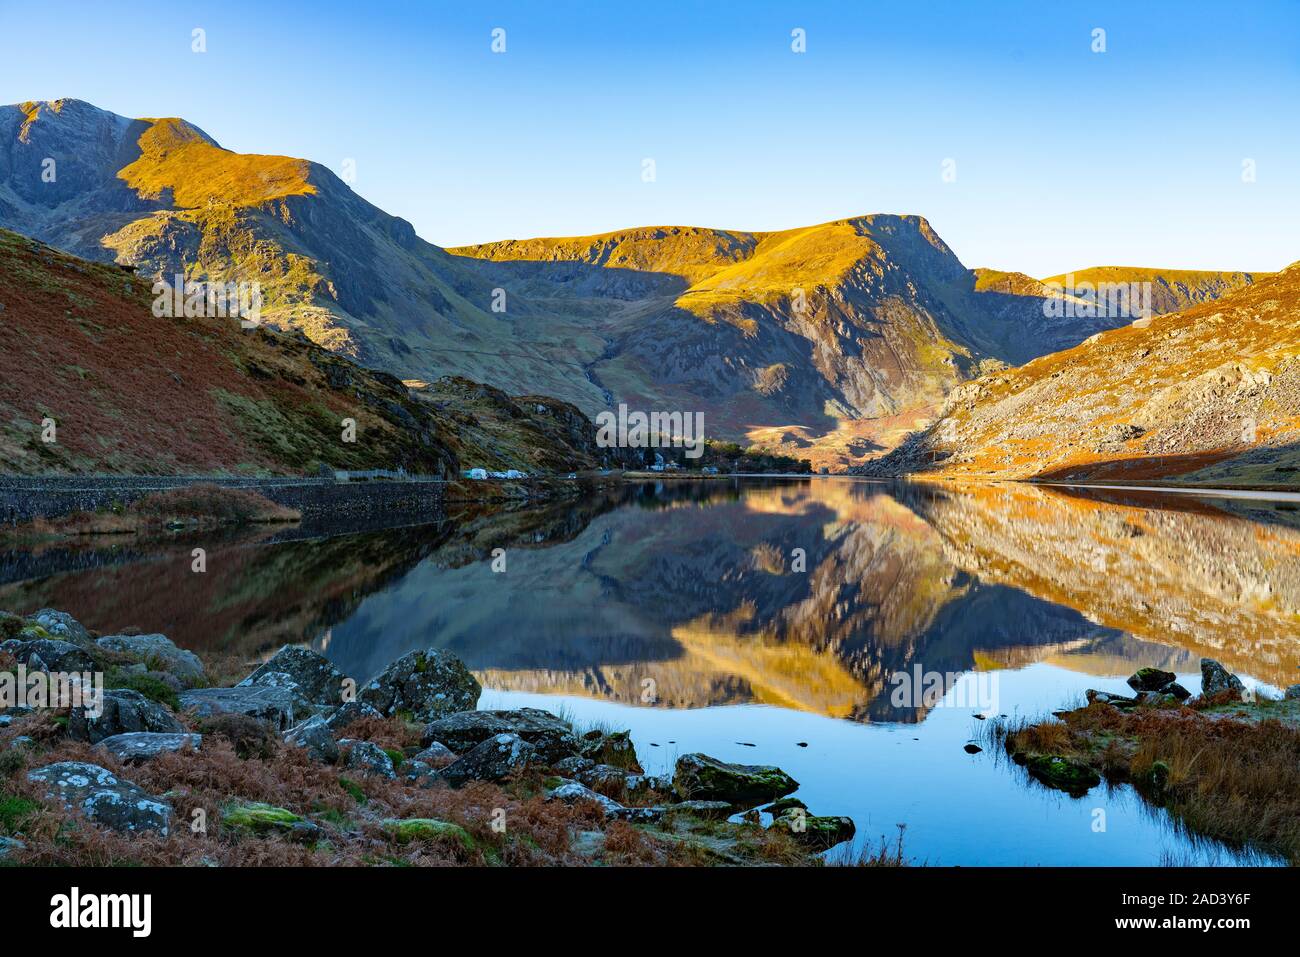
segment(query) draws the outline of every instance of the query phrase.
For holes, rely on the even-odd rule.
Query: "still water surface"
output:
[[[414,647],[440,646],[462,657],[486,687],[480,707],[559,707],[578,720],[630,728],[647,772],[666,772],[678,754],[701,750],[724,759],[781,765],[802,784],[798,793],[815,813],[852,816],[860,844],[890,839],[906,824],[905,851],[913,859],[941,865],[1155,865],[1163,863],[1259,863],[1258,858],[1188,837],[1126,788],[1098,788],[1080,800],[1046,789],[999,755],[985,738],[991,720],[1039,716],[1082,702],[1085,688],[1125,691],[1124,677],[1143,665],[1165,668],[1197,692],[1200,656],[1214,656],[1251,683],[1274,692],[1300,678],[1300,515],[1288,501],[1197,498],[1142,491],[1011,486],[923,487],[831,479],[646,483],[559,506],[459,514],[436,524],[361,533],[214,543],[205,576],[189,572],[189,541],[136,552],[5,555],[0,608],[63,607],[101,632],[130,625],[163,633],[200,653],[270,651],[286,642],[307,642],[360,680]],[[916,675],[946,677],[938,700],[904,697]]]

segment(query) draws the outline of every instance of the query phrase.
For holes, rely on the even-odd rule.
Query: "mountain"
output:
[[[1204,271],[1106,266],[1094,267],[1041,280],[1044,285],[1061,290],[1068,295],[1077,296],[1080,290],[1089,289],[1094,291],[1104,284],[1150,283],[1150,303],[1153,314],[1161,315],[1182,310],[1197,304],[1221,298],[1270,274],[1263,273]]]
[[[596,466],[595,427],[574,407],[546,397],[514,398],[463,379],[446,379],[417,394],[390,374],[364,369],[304,338],[259,327],[244,330],[235,318],[155,317],[150,284],[119,266],[83,260],[7,230],[0,230],[0,319],[7,334],[7,347],[0,351],[0,457],[7,473],[122,472],[149,474],[188,472],[314,472],[323,464],[345,469],[404,468],[415,473],[455,475],[462,466],[554,471]],[[343,441],[344,419],[355,420],[356,442]],[[44,431],[46,419],[56,426],[51,436]]]
[[[508,393],[554,395],[592,416],[625,401],[634,410],[703,412],[708,436],[754,444],[837,468],[881,454],[930,417],[952,388],[984,372],[1028,361],[1127,322],[1126,317],[1088,315],[1072,295],[1017,274],[967,269],[923,217],[877,214],[772,233],[675,226],[637,228],[595,236],[512,240],[446,250],[419,239],[411,225],[366,202],[324,166],[296,158],[233,153],[184,119],[127,119],[74,99],[0,106],[0,224],[82,256],[134,266],[141,276],[260,283],[266,324],[300,332],[335,353],[416,383],[452,375],[490,384]],[[1208,279],[1194,287],[1197,295],[1216,292]]]
[[[1085,479],[1175,478],[1190,482],[1295,485],[1300,461],[1300,262],[1242,287],[1223,298],[1098,334],[1078,346],[959,386],[949,395],[937,421],[879,461],[863,466],[868,472],[934,472],[948,475],[1004,478]]]

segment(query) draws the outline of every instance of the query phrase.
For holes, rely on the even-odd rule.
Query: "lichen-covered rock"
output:
[[[367,704],[354,700],[343,704],[326,717],[325,721],[331,732],[337,735],[355,721],[368,717],[379,718],[383,717],[378,710]]]
[[[1145,667],[1140,669],[1127,679],[1127,684],[1137,692],[1152,691],[1161,691],[1168,685],[1176,680],[1176,674],[1152,667]]]
[[[607,817],[615,815],[624,810],[623,804],[607,796],[599,793],[576,781],[562,779],[560,783],[547,792],[547,800],[555,800],[567,804],[572,804],[585,801],[594,803],[601,807]]]
[[[0,865],[27,847],[22,841],[15,838],[0,836]]]
[[[80,673],[97,671],[96,663],[93,657],[81,647],[68,641],[53,639],[37,639],[23,642],[10,652],[19,663],[25,665],[29,671]]]
[[[1090,767],[1059,755],[1027,754],[1017,754],[1012,757],[1019,763],[1023,763],[1033,777],[1049,787],[1066,792],[1072,796],[1079,797],[1100,783],[1100,775]]]
[[[420,751],[413,755],[412,760],[422,762],[436,769],[444,767],[456,760],[458,755],[439,741],[431,741]]]
[[[286,809],[260,802],[234,801],[221,808],[221,825],[228,830],[258,836],[278,834],[295,841],[306,843],[314,842],[322,833],[317,825]]]
[[[499,734],[481,743],[439,772],[440,778],[456,788],[472,780],[480,780],[494,782],[503,780],[517,771],[538,760],[537,751],[533,745],[514,734]]]
[[[91,636],[85,627],[68,613],[46,608],[38,611],[27,618],[27,622],[36,625],[52,637],[85,647],[92,643]]]
[[[431,648],[426,650],[410,652],[389,665],[381,674],[367,682],[358,697],[361,702],[369,704],[386,716],[408,711],[416,720],[429,722],[457,712],[471,711],[476,707],[482,688],[458,657],[442,650]]]
[[[182,733],[185,729],[173,714],[164,706],[131,689],[110,689],[103,692],[102,710],[96,717],[85,708],[74,708],[69,713],[68,736],[75,740],[98,743],[109,737],[134,732],[165,733]]]
[[[336,668],[327,658],[308,649],[294,646],[285,646],[240,683],[238,687],[255,686],[269,686],[295,690],[311,705],[336,708],[343,704],[343,695],[348,677]]]
[[[727,801],[740,807],[753,807],[763,802],[777,799],[796,790],[799,785],[789,774],[774,766],[745,765],[728,763],[700,753],[682,755],[677,761],[673,781],[674,788],[683,799]]]
[[[399,776],[404,780],[425,787],[431,787],[440,779],[436,769],[424,761],[413,758],[404,761],[398,770]]]
[[[182,709],[193,710],[201,719],[221,714],[240,714],[268,722],[279,731],[292,727],[301,715],[303,708],[301,697],[288,689],[265,686],[238,686],[231,688],[207,688],[184,691],[179,697]]]
[[[170,673],[190,685],[205,680],[204,664],[194,653],[177,647],[172,641],[162,634],[141,635],[110,635],[99,638],[96,643],[101,648],[128,656],[135,661],[144,663],[152,670]]]
[[[789,808],[776,817],[771,826],[772,830],[787,834],[802,845],[819,851],[828,849],[853,837],[856,832],[854,822],[848,816],[825,816],[813,815],[801,808]]]
[[[460,825],[435,819],[421,818],[413,819],[387,819],[380,822],[380,826],[396,843],[405,844],[420,841],[452,841],[459,844],[466,850],[473,850],[474,841],[471,835]]]
[[[1097,703],[1108,704],[1123,709],[1135,707],[1139,704],[1137,697],[1127,697],[1107,692],[1098,691],[1094,689],[1086,689],[1085,694],[1086,700],[1090,703]]]
[[[393,780],[397,776],[392,758],[378,745],[368,741],[352,741],[344,739],[340,744],[346,766],[359,771],[365,776],[376,776]]]
[[[626,730],[609,732],[598,730],[592,730],[583,735],[580,741],[580,754],[599,763],[611,764],[639,774],[643,771],[638,761],[630,731]]]
[[[532,708],[522,708],[517,710],[467,711],[451,714],[431,722],[425,726],[422,736],[422,744],[440,742],[456,752],[467,752],[484,741],[499,734],[514,734],[536,747],[539,760],[553,763],[578,752],[580,744],[568,723],[548,712]]]
[[[1200,664],[1202,675],[1202,697],[1210,697],[1226,692],[1235,699],[1240,699],[1244,686],[1240,679],[1215,660],[1208,658],[1202,658]]]
[[[66,808],[78,810],[90,820],[115,830],[130,833],[157,833],[165,837],[169,832],[172,813],[172,807],[161,799],[148,794],[131,782],[118,779],[113,773],[102,767],[90,763],[69,761],[56,763],[28,773],[28,781],[44,784],[46,797],[59,800]]]
[[[310,718],[284,733],[284,741],[292,746],[304,748],[313,760],[321,763],[332,764],[338,762],[340,755],[340,748],[324,718],[318,715]]]
[[[202,735],[190,733],[129,732],[102,739],[97,746],[111,752],[122,762],[128,764],[139,764],[165,754],[201,749]]]

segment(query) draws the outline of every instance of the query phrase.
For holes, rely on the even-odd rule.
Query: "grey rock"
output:
[[[97,746],[108,750],[125,764],[139,764],[164,754],[200,749],[203,735],[190,733],[129,732],[102,739]]]
[[[486,740],[500,734],[513,734],[533,745],[540,760],[552,763],[578,753],[580,744],[568,723],[546,711],[530,708],[512,710],[482,711],[468,711],[452,714],[426,724],[422,736],[422,743],[441,742],[454,751],[464,753]]]
[[[264,685],[295,690],[311,705],[337,707],[343,704],[344,683],[349,679],[325,657],[308,649],[294,646],[285,646],[240,683],[239,687]]]
[[[204,680],[205,674],[203,663],[194,653],[177,647],[172,641],[162,634],[142,635],[112,635],[102,637],[96,641],[99,647],[129,656],[135,660],[154,666],[150,669],[170,673],[190,684]]]
[[[582,801],[592,802],[600,806],[607,817],[612,817],[625,810],[624,806],[615,800],[597,792],[576,781],[565,781],[547,793],[547,800],[556,800],[566,804],[573,804]]]
[[[596,765],[592,759],[575,755],[560,760],[552,764],[552,768],[559,774],[569,778],[577,779],[582,773]]]
[[[152,832],[165,836],[169,833],[172,811],[171,806],[160,798],[149,795],[133,783],[119,779],[107,769],[90,763],[69,761],[54,764],[29,772],[28,781],[46,784],[46,797],[59,800],[65,807],[81,811],[88,819],[118,831],[130,833]]]
[[[340,759],[340,748],[324,718],[316,715],[285,732],[284,739],[288,744],[305,749],[312,760],[327,764],[334,764]]]
[[[93,642],[87,629],[68,613],[46,608],[40,610],[28,617],[28,621],[38,625],[53,637],[83,646]]]
[[[247,715],[270,723],[281,732],[295,724],[302,710],[302,697],[287,689],[265,686],[238,686],[231,688],[208,688],[185,691],[179,696],[182,708],[193,711],[200,717],[209,717],[225,713]]]
[[[365,776],[376,776],[388,779],[396,779],[396,772],[391,758],[380,746],[368,741],[351,741],[345,740],[339,744],[345,752],[345,763],[347,767],[360,771]]]
[[[93,716],[84,708],[75,708],[70,711],[68,733],[72,739],[97,743],[109,737],[132,732],[182,733],[185,729],[173,714],[164,706],[131,689],[110,689],[103,692],[102,710],[98,717]]]
[[[1290,685],[1285,691],[1284,698],[1286,700],[1300,700],[1300,684]]]
[[[444,767],[457,759],[457,754],[441,742],[432,741],[425,748],[414,755],[412,760],[424,763],[436,769]]]
[[[361,701],[372,706],[387,717],[401,711],[409,712],[416,720],[428,722],[457,712],[470,711],[476,707],[481,691],[479,683],[457,657],[439,649],[410,652],[391,664],[379,675],[367,682],[359,695]]]
[[[333,734],[337,734],[356,721],[366,717],[383,718],[380,712],[371,706],[357,701],[352,701],[343,704],[332,712],[325,720],[327,726]]]
[[[1240,699],[1244,686],[1240,679],[1231,673],[1214,659],[1202,658],[1200,664],[1202,675],[1202,697],[1209,697],[1224,692],[1229,692],[1231,697]]]
[[[33,750],[37,747],[37,743],[34,738],[26,735],[20,735],[11,740],[9,746],[10,751],[24,748]]]
[[[11,653],[20,664],[26,665],[28,669],[49,672],[70,672],[81,673],[97,671],[96,663],[89,653],[79,646],[67,641],[52,639],[39,639],[24,642]]]
[[[1127,683],[1135,692],[1156,691],[1161,691],[1168,685],[1176,680],[1176,674],[1152,667],[1143,667],[1127,679]]]
[[[514,734],[499,734],[481,743],[439,772],[441,778],[454,787],[458,787],[472,780],[500,781],[537,760],[537,751],[533,745]]]
[[[419,759],[413,758],[402,763],[398,772],[403,779],[419,784],[432,783],[439,780],[438,772],[434,767]]]
[[[26,846],[22,841],[11,837],[0,836],[0,863],[3,863],[17,853],[25,850]]]
[[[725,801],[743,807],[750,807],[779,798],[796,790],[799,785],[792,777],[779,768],[771,766],[732,764],[700,753],[682,755],[677,761],[673,781],[675,790],[684,799]]]

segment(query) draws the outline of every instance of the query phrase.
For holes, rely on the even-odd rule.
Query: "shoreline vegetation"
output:
[[[1255,694],[1214,659],[1201,659],[1203,694],[1192,698],[1172,673],[1145,667],[1127,679],[1135,694],[1131,697],[1088,690],[1086,705],[1037,721],[993,722],[986,732],[1028,775],[1046,786],[1079,798],[1104,781],[1111,785],[1130,784],[1148,805],[1165,810],[1188,833],[1217,840],[1235,849],[1252,850],[1279,857],[1293,866],[1300,864],[1300,684],[1291,686],[1279,700]]]
[[[480,685],[455,656],[433,648],[405,655],[359,686],[314,651],[286,645],[264,662],[205,662],[159,635],[91,633],[66,613],[45,609],[25,618],[0,613],[0,683],[36,673],[101,672],[105,677],[102,708],[0,706],[0,865],[383,866],[436,865],[904,866],[903,834],[854,854],[850,818],[814,815],[794,794],[799,784],[778,767],[729,764],[699,753],[680,756],[671,777],[644,774],[628,731],[583,727],[543,710],[477,711]]]

